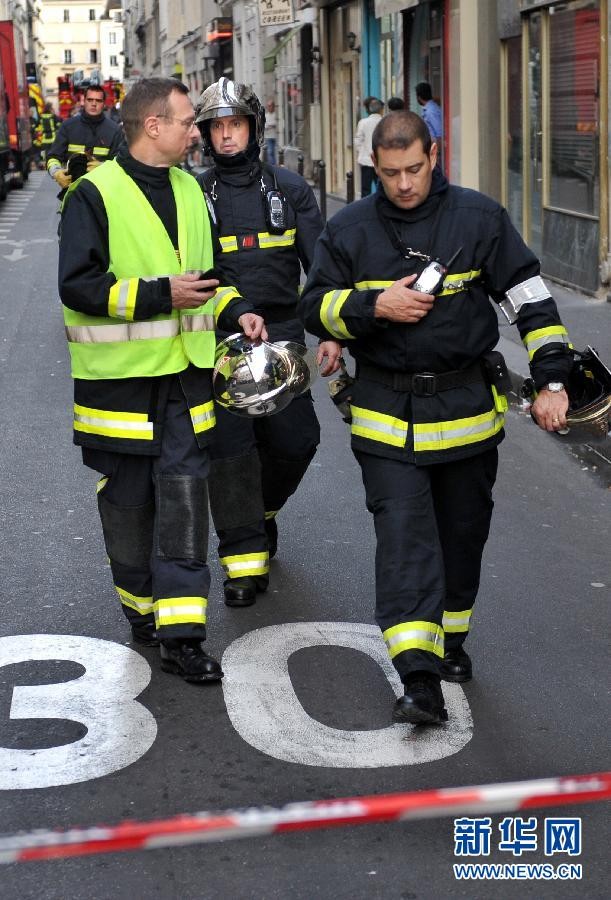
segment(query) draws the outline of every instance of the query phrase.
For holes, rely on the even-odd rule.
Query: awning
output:
[[[301,29],[305,23],[299,23],[284,35],[278,43],[274,46],[272,50],[267,53],[263,56],[263,63],[264,73],[270,73],[274,71],[277,56],[280,52]]]

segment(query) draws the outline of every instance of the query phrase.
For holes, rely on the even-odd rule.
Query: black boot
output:
[[[131,623],[132,639],[133,642],[144,646],[154,647],[159,645],[159,638],[155,629],[155,621],[147,621],[140,623]]]
[[[462,647],[452,649],[445,650],[443,661],[440,662],[440,674],[442,679],[449,682],[461,683],[471,680],[472,676],[472,664],[469,656]]]
[[[439,724],[448,720],[448,715],[444,705],[444,699],[440,684],[440,677],[427,671],[416,671],[407,676],[405,683],[405,695],[396,701],[392,717],[394,722],[400,723],[423,724]]]
[[[269,558],[271,559],[276,555],[278,542],[278,527],[275,518],[265,519],[265,529],[268,545]]]
[[[263,592],[267,589],[268,583],[268,576],[244,576],[239,578],[229,579],[224,582],[224,586],[225,604],[231,607],[242,607],[249,606],[255,603],[257,592]]]
[[[162,671],[179,675],[187,682],[217,681],[223,677],[223,672],[218,662],[203,651],[201,643],[198,639],[165,639],[160,642],[161,666]]]

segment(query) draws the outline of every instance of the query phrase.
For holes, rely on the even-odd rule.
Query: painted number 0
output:
[[[437,760],[458,752],[471,739],[473,726],[469,706],[460,685],[443,686],[451,720],[445,728],[412,730],[406,725],[366,731],[343,731],[314,720],[306,713],[290,681],[288,658],[302,648],[324,645],[347,647],[367,654],[378,663],[399,697],[402,687],[375,626],[355,623],[311,622],[271,626],[244,634],[228,647],[223,657],[223,690],[228,713],[235,730],[247,743],[274,758],[303,765],[348,768],[407,766]],[[85,737],[70,744],[40,750],[0,748],[0,790],[52,787],[102,777],[136,762],[153,744],[158,729],[151,713],[135,699],[149,683],[151,674],[148,663],[136,652],[113,642],[78,636],[54,635],[22,635],[0,638],[0,667],[35,660],[69,660],[83,665],[85,673],[74,680],[58,684],[14,687],[10,713],[11,719],[60,719],[80,722],[88,728]]]

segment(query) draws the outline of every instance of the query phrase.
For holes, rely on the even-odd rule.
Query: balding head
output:
[[[373,132],[372,139],[372,152],[377,159],[377,148],[406,150],[416,141],[420,140],[425,154],[429,155],[431,147],[431,136],[427,127],[422,118],[418,115],[409,111],[402,110],[386,114],[379,122]]]

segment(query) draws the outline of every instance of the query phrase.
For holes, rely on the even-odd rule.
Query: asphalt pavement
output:
[[[474,681],[445,688],[451,720],[438,730],[389,724],[396,689],[373,624],[374,534],[346,430],[320,378],[313,391],[322,429],[322,444],[299,491],[279,516],[280,541],[269,590],[249,609],[228,609],[222,602],[222,574],[211,539],[210,652],[222,658],[226,676],[222,685],[193,686],[160,671],[157,650],[132,646],[112,585],[97,518],[94,474],[85,469],[71,440],[72,389],[56,284],[56,189],[44,173],[33,173],[25,188],[0,207],[0,476],[2,555],[0,609],[0,832],[166,818],[182,812],[276,806],[303,801],[592,773],[609,769],[608,737],[609,465],[599,458],[597,471],[514,407],[508,412],[491,532],[469,647],[474,660]],[[193,846],[0,866],[0,896],[5,900],[272,900],[382,900],[607,898],[609,880],[609,808],[600,803],[527,810],[538,844],[520,855],[500,846],[505,811],[491,811],[491,855],[476,855],[472,862],[554,864],[554,880],[457,880],[453,817],[265,836]],[[611,306],[553,288],[575,344],[592,343],[605,355]],[[575,856],[560,848],[548,858],[544,849],[545,818],[580,820],[583,845]],[[580,880],[560,880],[556,866],[567,862],[582,865]]]

